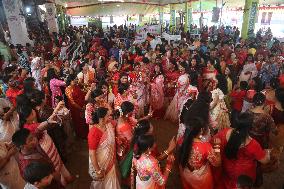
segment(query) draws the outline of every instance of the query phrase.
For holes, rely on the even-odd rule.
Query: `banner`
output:
[[[261,25],[270,25],[271,20],[273,12],[263,12],[262,15],[261,21]]]
[[[54,3],[47,3],[45,4],[46,10],[46,15],[45,13],[47,24],[48,24],[49,32],[51,33],[55,32],[58,33],[59,31],[57,20],[56,9],[56,7]]]
[[[170,41],[180,41],[181,39],[181,35],[172,35],[165,33],[164,34],[163,32],[162,37],[166,39],[164,40],[167,40],[170,44]]]
[[[220,12],[220,8],[218,7],[213,7],[213,11],[211,12],[213,12],[212,17],[212,22],[217,23],[219,22]]]
[[[147,33],[149,33],[155,36],[160,36],[161,34],[161,25],[152,25],[148,26],[138,26],[136,29],[135,41],[139,43],[140,43],[145,41],[147,37]]]
[[[23,12],[24,8],[21,0],[3,0],[2,2],[4,11],[5,13],[6,19],[9,29],[11,37],[11,41],[14,45],[19,44],[23,44],[21,45],[25,46],[27,42],[33,45],[33,43],[28,37],[28,33],[25,18],[23,14]]]
[[[159,16],[159,23],[162,24],[163,24],[163,16],[164,16],[162,11],[160,9]]]
[[[253,32],[254,34],[254,29],[256,17],[257,15],[258,3],[256,2],[252,2],[251,8],[250,10],[249,21],[248,28],[247,32],[248,30],[248,35],[252,34]]]
[[[176,11],[171,9],[170,12],[170,26],[176,26]]]

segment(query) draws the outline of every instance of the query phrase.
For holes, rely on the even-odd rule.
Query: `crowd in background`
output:
[[[183,189],[230,189],[260,187],[263,183],[263,173],[274,171],[279,167],[281,154],[283,150],[284,114],[284,44],[275,39],[270,30],[265,33],[260,32],[246,40],[241,38],[238,28],[229,26],[217,28],[205,26],[201,31],[200,38],[193,37],[189,33],[181,32],[181,41],[168,41],[149,34],[143,43],[135,42],[135,27],[118,26],[110,27],[104,32],[101,28],[75,27],[69,26],[64,33],[49,35],[46,30],[32,31],[30,35],[34,42],[33,46],[29,44],[25,46],[10,44],[1,56],[0,95],[0,185],[7,189],[64,188],[77,179],[65,166],[68,156],[72,156],[74,143],[80,139],[87,139],[89,152],[89,173],[92,179],[90,188],[126,188],[149,189],[165,188],[169,175],[177,165]],[[171,121],[179,132],[173,134],[168,146],[164,151],[159,152],[156,143],[154,128],[150,122],[154,119]]]

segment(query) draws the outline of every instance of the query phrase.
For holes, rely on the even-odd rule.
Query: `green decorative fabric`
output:
[[[122,178],[124,179],[128,177],[129,177],[130,173],[131,173],[131,169],[133,156],[133,147],[126,155],[124,159],[125,160],[123,160],[119,163],[119,167],[121,175]]]

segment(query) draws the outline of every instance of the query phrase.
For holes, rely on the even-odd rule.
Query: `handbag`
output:
[[[123,179],[128,178],[131,172],[132,163],[133,155],[133,148],[131,148],[129,152],[128,152],[123,160],[119,163],[119,167],[121,175],[121,176]]]

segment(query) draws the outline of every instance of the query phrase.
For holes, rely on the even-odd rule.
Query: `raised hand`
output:
[[[176,147],[176,139],[174,136],[170,141],[168,147],[167,151],[169,152],[167,153],[172,153]]]

